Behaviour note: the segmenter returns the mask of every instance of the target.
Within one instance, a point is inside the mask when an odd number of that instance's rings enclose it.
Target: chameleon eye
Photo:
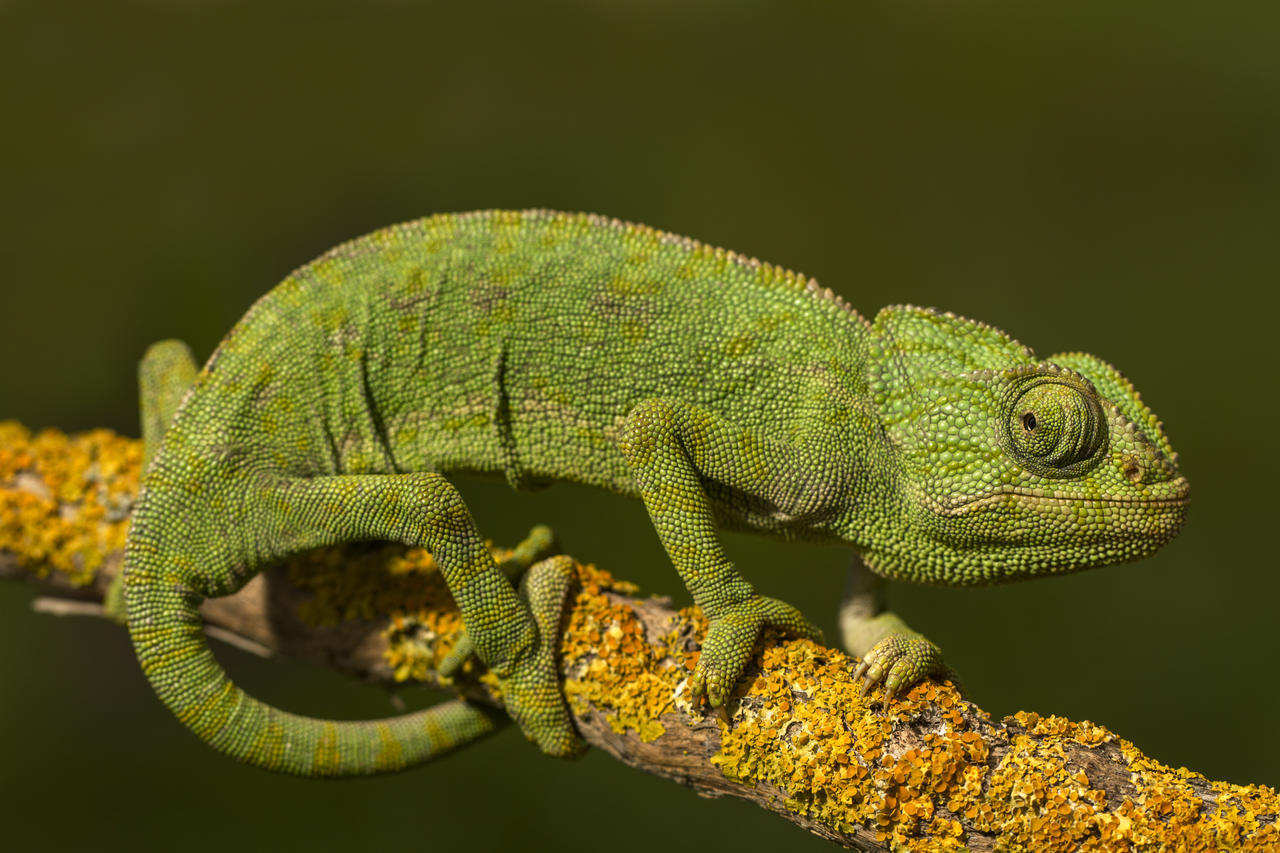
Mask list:
[[[1039,381],[1024,390],[1015,403],[1009,420],[1007,435],[1012,451],[1031,469],[1051,476],[1094,456],[1101,445],[1105,433],[1101,412],[1095,400],[1075,386],[1055,381]]]

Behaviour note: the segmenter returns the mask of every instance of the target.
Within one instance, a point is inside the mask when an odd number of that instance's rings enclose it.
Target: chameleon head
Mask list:
[[[864,550],[868,564],[888,576],[954,585],[1001,582],[1135,560],[1151,553],[1181,530],[1189,502],[1189,487],[1159,422],[1116,368],[1091,355],[1069,352],[1038,361],[1031,351],[995,328],[951,315],[910,307],[887,308],[876,318],[877,348],[870,380],[893,459],[891,480],[897,493],[895,516]]]

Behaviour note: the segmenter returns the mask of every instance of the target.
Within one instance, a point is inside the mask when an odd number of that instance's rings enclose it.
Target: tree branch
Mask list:
[[[863,850],[1124,849],[1274,849],[1280,845],[1280,799],[1271,788],[1210,781],[1196,773],[1166,768],[1102,726],[1024,712],[996,722],[946,683],[926,682],[885,708],[878,692],[859,700],[850,675],[853,659],[807,641],[767,637],[728,706],[727,718],[700,714],[688,703],[687,686],[705,624],[696,607],[675,611],[665,599],[635,599],[633,587],[592,566],[578,565],[579,587],[560,640],[565,693],[584,739],[628,764],[673,780],[707,796],[740,796],[838,844]],[[306,554],[260,575],[234,596],[209,601],[201,608],[211,635],[262,653],[294,656],[372,683],[427,682],[497,706],[489,677],[473,662],[453,685],[440,678],[433,667],[454,644],[462,622],[427,553],[388,545],[355,544]],[[141,458],[138,442],[101,430],[73,436],[50,430],[34,436],[14,422],[0,423],[0,578],[40,583],[39,610],[58,614],[95,613],[118,571]]]

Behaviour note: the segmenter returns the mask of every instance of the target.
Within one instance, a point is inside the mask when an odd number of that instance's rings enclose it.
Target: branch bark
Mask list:
[[[666,600],[634,598],[634,589],[597,567],[578,565],[579,588],[563,626],[561,653],[566,696],[584,739],[624,762],[707,795],[745,798],[832,842],[861,850],[1046,850],[1275,849],[1280,846],[1280,797],[1267,786],[1238,786],[1163,766],[1102,726],[1024,712],[997,722],[948,684],[923,683],[886,707],[878,692],[860,700],[850,676],[855,660],[807,641],[766,637],[724,716],[700,714],[687,700],[687,683],[705,624],[697,609],[674,610]],[[453,646],[462,623],[427,553],[385,545],[351,545],[305,555],[258,576],[235,595],[206,602],[202,610],[211,635],[263,653],[294,656],[372,683],[427,682],[497,706],[490,682],[479,665],[471,663],[455,685],[440,679],[433,666]],[[122,549],[140,464],[138,442],[101,430],[70,437],[53,430],[34,436],[13,422],[0,424],[0,578],[42,585],[41,611],[66,614],[95,612],[122,564]]]

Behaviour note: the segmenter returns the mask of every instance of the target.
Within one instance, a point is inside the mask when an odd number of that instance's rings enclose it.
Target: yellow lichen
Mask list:
[[[921,684],[885,712],[878,705],[856,700],[847,657],[804,641],[768,644],[760,657],[760,672],[738,699],[731,723],[722,726],[721,750],[711,759],[727,777],[748,786],[764,781],[787,792],[786,807],[843,832],[862,825],[875,828],[878,841],[899,850],[965,850],[970,830],[998,839],[997,850],[1272,850],[1280,843],[1280,801],[1271,789],[1214,783],[1216,807],[1203,802],[1187,780],[1199,777],[1185,770],[1173,771],[1140,755],[1133,746],[1097,724],[1029,714],[1016,715],[999,763],[989,765],[988,738],[1000,742],[1003,732],[992,725],[985,736],[969,729],[950,685]],[[1129,765],[1134,794],[1115,804],[1081,772],[1071,770],[1070,750],[1118,746]],[[922,746],[900,749],[904,738],[889,739],[898,727],[913,723]]]
[[[979,781],[972,771],[986,759],[986,745],[978,735],[965,729],[963,716],[952,712],[957,698],[953,690],[928,683],[912,690],[888,717],[872,713],[868,702],[856,700],[849,659],[807,641],[773,642],[765,647],[760,660],[760,672],[741,696],[730,724],[722,727],[722,749],[711,759],[729,778],[748,783],[763,781],[787,791],[786,807],[846,833],[857,826],[873,826],[880,841],[902,847],[927,839],[927,850],[963,849],[962,828],[953,815],[942,813],[955,795]],[[934,731],[925,734],[923,746],[894,755],[889,749],[895,726],[926,705],[943,711]]]
[[[308,624],[319,626],[354,620],[373,622],[387,620],[383,633],[387,643],[385,657],[397,681],[426,680],[444,655],[451,650],[462,627],[461,618],[431,555],[423,549],[388,543],[356,543],[309,552],[292,557],[286,566],[290,582],[313,595],[299,606],[299,617]]]
[[[722,745],[712,760],[727,777],[749,787],[765,781],[785,793],[785,806],[840,831],[870,826],[881,843],[904,850],[962,850],[976,831],[1001,850],[1152,850],[1223,851],[1280,849],[1280,798],[1271,788],[1211,782],[1184,768],[1175,770],[1142,755],[1132,744],[1093,723],[1020,712],[1001,727],[965,708],[951,686],[926,682],[886,708],[856,696],[848,657],[805,641],[767,637],[755,665],[730,702],[733,718],[720,724]],[[16,555],[20,565],[40,578],[55,573],[78,585],[93,583],[105,557],[122,551],[141,464],[140,443],[101,429],[71,437],[52,429],[34,435],[14,422],[0,422],[0,550]],[[693,712],[684,693],[707,622],[695,607],[680,611],[664,636],[651,638],[626,597],[636,590],[592,566],[577,566],[580,588],[561,637],[566,693],[574,710],[599,709],[616,732],[636,731],[645,742],[664,736],[664,717]],[[313,594],[299,612],[309,624],[385,620],[386,658],[397,680],[425,680],[457,641],[462,621],[429,553],[393,545],[354,544],[298,556],[286,568],[293,583]],[[1095,786],[1071,755],[1094,749],[1100,761],[1124,760],[1128,786],[1120,795]]]
[[[137,491],[141,462],[141,443],[102,429],[70,436],[50,428],[35,435],[15,421],[0,421],[0,550],[13,553],[22,567],[39,579],[56,573],[78,587],[93,584],[107,554],[117,553],[124,547],[130,510]]]
[[[561,647],[566,672],[565,691],[572,709],[580,713],[590,706],[602,711],[614,732],[636,731],[643,742],[651,742],[666,733],[660,716],[673,710],[675,689],[685,673],[672,656],[672,647],[666,640],[651,644],[646,637],[643,625],[629,604],[612,598],[608,593],[632,594],[636,587],[614,580],[609,573],[590,565],[578,565],[579,589]]]
[[[1280,845],[1280,801],[1272,790],[1215,783],[1216,807],[1208,806],[1187,781],[1198,776],[1158,765],[1100,725],[1024,713],[1011,720],[1028,731],[1010,730],[1008,747],[997,766],[988,765],[988,740],[965,727],[955,692],[948,685],[920,684],[885,714],[854,698],[847,658],[802,640],[765,647],[759,673],[742,695],[729,725],[722,725],[722,746],[712,760],[728,778],[750,786],[765,781],[787,792],[786,807],[843,832],[862,825],[876,828],[877,840],[896,849],[940,850],[964,849],[969,842],[965,827],[997,839],[997,850],[1271,850]],[[1079,771],[1071,771],[1068,743],[1090,748],[1115,743],[1128,762],[1134,795],[1114,804]],[[926,712],[922,747],[891,753],[890,733]],[[1002,732],[994,727],[985,736],[999,740]]]
[[[385,657],[396,681],[441,680],[435,671],[440,661],[455,647],[463,627],[461,616],[431,555],[423,549],[387,543],[356,543],[304,553],[291,558],[286,565],[289,581],[312,596],[299,606],[299,617],[309,625],[324,626],[352,620],[387,623],[382,632],[387,644]],[[630,594],[636,587],[613,580],[608,574],[592,567],[575,564],[582,593],[599,595],[604,588]],[[496,681],[487,671],[478,675],[479,682],[488,686],[495,699],[501,698]],[[637,647],[634,641],[619,644],[620,634],[607,640],[620,650],[634,651]],[[489,544],[495,561],[505,561],[513,552]],[[471,661],[462,670],[468,674],[479,668]]]

